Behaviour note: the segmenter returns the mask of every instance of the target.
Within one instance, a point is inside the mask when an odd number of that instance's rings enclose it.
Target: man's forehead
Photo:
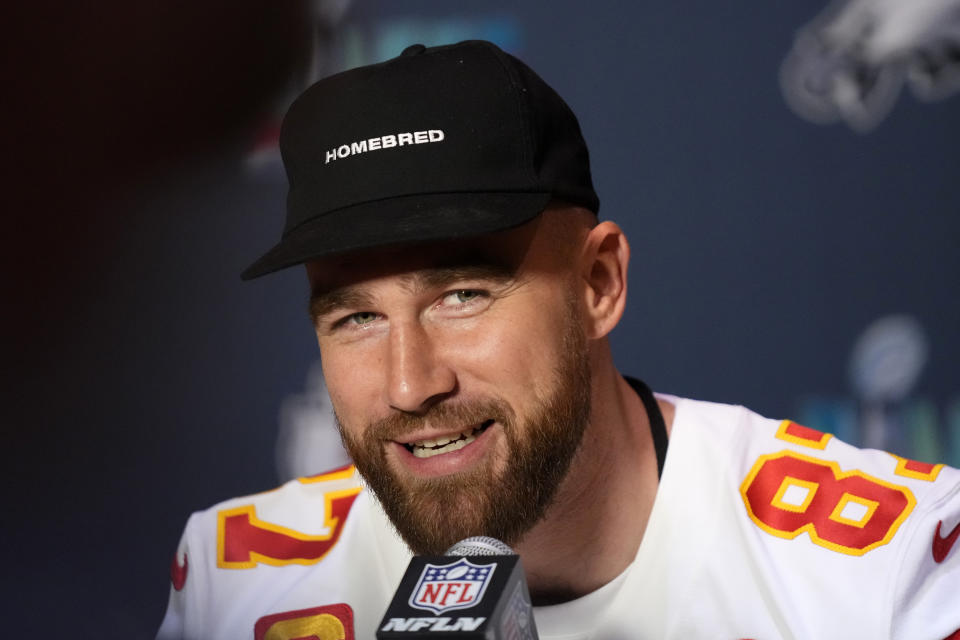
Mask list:
[[[515,273],[525,257],[537,225],[529,224],[508,231],[471,238],[372,248],[342,253],[306,262],[306,270],[314,293],[335,289],[372,279],[393,276],[409,281],[428,279],[434,274],[447,274],[459,270],[477,275],[487,274],[493,277],[502,277]]]

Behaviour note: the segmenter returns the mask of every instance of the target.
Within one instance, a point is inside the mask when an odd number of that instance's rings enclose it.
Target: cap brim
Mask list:
[[[534,218],[545,209],[552,196],[546,192],[529,193],[451,193],[404,196],[354,205],[318,216],[285,233],[283,240],[240,274],[243,280],[249,280],[320,257],[366,248],[426,241],[472,237],[515,227]]]

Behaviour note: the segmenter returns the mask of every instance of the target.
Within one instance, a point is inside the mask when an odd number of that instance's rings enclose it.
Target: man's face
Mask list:
[[[368,251],[307,264],[314,296],[311,306],[319,341],[325,377],[346,447],[401,535],[416,554],[440,554],[457,541],[473,535],[490,535],[513,545],[543,516],[579,445],[590,414],[590,377],[586,341],[580,321],[569,257],[558,254],[538,221],[478,240],[395,250]]]

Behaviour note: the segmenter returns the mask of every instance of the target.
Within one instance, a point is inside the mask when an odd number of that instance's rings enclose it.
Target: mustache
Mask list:
[[[417,414],[397,411],[381,419],[370,423],[363,438],[369,442],[400,439],[405,435],[426,428],[462,428],[475,426],[492,419],[508,429],[514,424],[515,413],[510,405],[501,398],[490,397],[476,400],[444,401],[431,406],[422,413]],[[335,416],[342,435],[345,431],[338,416]]]

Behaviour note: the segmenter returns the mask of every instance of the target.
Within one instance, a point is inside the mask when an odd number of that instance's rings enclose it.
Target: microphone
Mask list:
[[[528,588],[519,556],[508,546],[495,538],[480,536],[465,539],[455,544],[442,556],[413,556],[376,633],[377,640],[430,638],[468,640],[538,640]]]

